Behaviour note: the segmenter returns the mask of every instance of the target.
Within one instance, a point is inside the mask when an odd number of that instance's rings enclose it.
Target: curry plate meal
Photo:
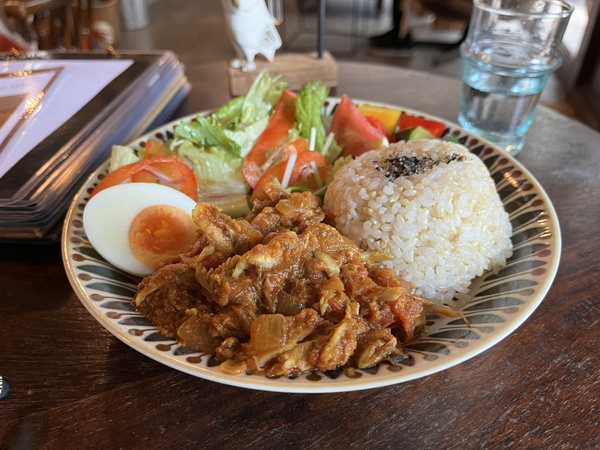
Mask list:
[[[512,252],[511,225],[486,166],[476,155],[444,133],[444,124],[383,107],[356,105],[344,95],[332,113],[324,114],[328,92],[316,81],[294,94],[279,82],[261,74],[247,95],[233,100],[218,112],[176,125],[174,136],[145,142],[143,148],[115,147],[108,171],[91,193],[82,216],[87,237],[98,253],[116,268],[141,278],[132,305],[164,335],[195,351],[214,356],[224,374],[256,374],[271,377],[295,377],[307,372],[364,369],[385,362],[397,365],[408,356],[403,348],[426,330],[426,317],[431,313],[465,320],[459,309],[473,279],[487,272],[501,269]],[[235,207],[224,207],[223,199],[240,198]]]

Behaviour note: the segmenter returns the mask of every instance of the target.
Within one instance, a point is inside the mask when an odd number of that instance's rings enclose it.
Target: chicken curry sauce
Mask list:
[[[164,266],[141,282],[133,302],[138,311],[152,322],[163,335],[176,339],[184,346],[214,356],[221,364],[220,369],[227,374],[254,373],[269,377],[294,376],[313,370],[327,371],[343,368],[369,368],[383,361],[398,363],[407,357],[402,345],[414,340],[422,330],[427,313],[437,313],[457,317],[461,315],[447,307],[428,302],[412,293],[413,285],[397,276],[394,270],[377,266],[387,256],[364,251],[330,225],[319,198],[309,192],[289,194],[272,183],[265,190],[265,198],[256,202],[251,213],[243,219],[236,219],[224,214],[214,205],[199,202],[193,212],[193,219],[202,234],[191,252]]]

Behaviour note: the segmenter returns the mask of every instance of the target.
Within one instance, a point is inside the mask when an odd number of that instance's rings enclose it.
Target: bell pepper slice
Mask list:
[[[394,132],[402,112],[401,110],[387,107],[374,105],[366,103],[363,103],[358,106],[359,111],[367,118],[371,117],[379,120],[383,125],[387,135],[392,135]]]
[[[442,134],[446,127],[444,123],[405,113],[400,116],[399,125],[400,130],[403,130],[411,128],[420,127],[424,128],[430,132],[435,138],[439,138]]]

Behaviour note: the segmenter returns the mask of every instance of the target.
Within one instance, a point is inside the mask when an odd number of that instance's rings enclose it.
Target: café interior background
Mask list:
[[[392,0],[326,0],[325,47],[338,61],[346,59],[388,64],[458,78],[462,76],[462,63],[455,44],[459,41],[466,23],[433,16],[420,8],[414,8],[408,25],[416,37],[424,36],[425,42],[418,42],[414,56],[386,58],[371,56],[368,52],[368,37],[390,30],[392,23]],[[173,50],[184,64],[228,60],[235,56],[233,48],[227,36],[221,0],[188,1],[184,0],[117,0],[132,5],[143,5],[145,17],[140,27],[139,17],[134,19],[136,29],[130,29],[131,17],[123,17],[126,12],[121,3],[117,19],[114,48],[126,50]],[[566,60],[563,68],[552,77],[542,94],[541,103],[598,129],[598,119],[593,112],[584,114],[577,95],[573,95],[572,80],[574,61],[581,57],[578,53],[587,28],[594,26],[594,36],[599,35],[596,24],[600,0],[569,0],[575,9],[563,41]],[[317,50],[318,0],[283,0],[284,21],[278,27],[284,45],[279,51],[301,52]],[[600,64],[596,63],[591,82],[597,92],[600,83]],[[589,51],[598,53],[598,45],[593,42]],[[116,0],[96,0],[96,4],[111,2],[116,4]],[[596,112],[600,108],[592,107]]]

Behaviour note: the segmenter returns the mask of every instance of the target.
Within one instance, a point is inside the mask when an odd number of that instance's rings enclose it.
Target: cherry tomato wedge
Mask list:
[[[288,90],[284,90],[277,104],[274,112],[267,126],[258,138],[253,147],[246,156],[242,172],[248,184],[252,187],[254,187],[263,173],[262,165],[268,160],[269,153],[283,146],[288,140],[288,136],[289,130],[293,127],[295,120],[295,107],[297,95],[293,92]]]
[[[419,126],[429,131],[434,137],[439,138],[442,134],[446,127],[444,123],[404,113],[400,116],[399,125],[400,130],[402,130]]]
[[[95,188],[91,193],[90,198],[99,192],[105,189],[122,183],[129,180],[133,182],[141,182],[160,183],[174,188],[187,195],[197,202],[198,196],[198,187],[196,178],[192,169],[183,162],[180,158],[173,156],[156,156],[123,166],[107,175]]]
[[[378,130],[382,133],[387,137],[388,141],[392,142],[394,141],[392,136],[387,132],[385,124],[381,120],[376,117],[372,116],[365,116],[366,120],[370,123],[369,124]]]
[[[330,129],[335,135],[336,142],[342,147],[342,155],[351,155],[358,156],[367,151],[378,148],[382,145],[386,138],[385,133],[372,125],[348,96],[344,94],[334,113],[331,123]]]
[[[315,163],[319,174],[319,177],[323,182],[332,168],[327,158],[320,153],[315,151],[305,151],[298,153],[289,179],[288,186],[292,186],[299,182],[306,182],[311,189],[315,189],[319,187],[316,177],[313,173],[310,173],[307,169],[311,167],[311,161]],[[253,191],[251,199],[254,200],[262,197],[264,188],[267,184],[276,180],[282,182],[287,167],[288,161],[286,160],[269,169],[258,181]],[[309,173],[307,177],[303,177],[305,173]]]

